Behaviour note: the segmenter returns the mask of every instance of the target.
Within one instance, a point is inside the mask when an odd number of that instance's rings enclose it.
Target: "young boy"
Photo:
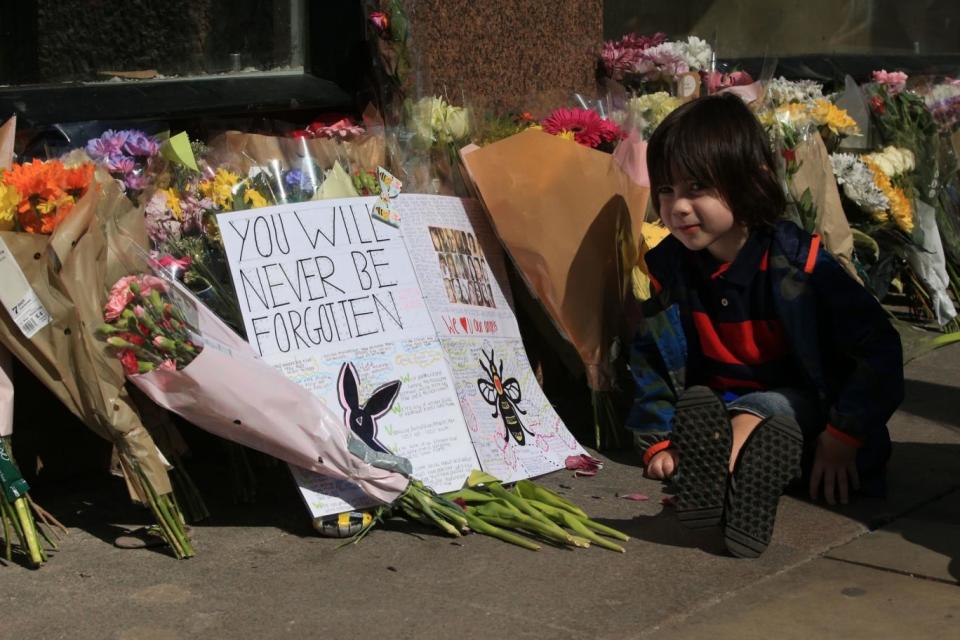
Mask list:
[[[736,556],[757,557],[770,543],[779,496],[787,484],[805,473],[811,497],[846,503],[852,488],[882,495],[890,442],[886,423],[903,398],[903,375],[900,339],[878,302],[821,247],[818,240],[782,218],[786,204],[764,131],[749,109],[736,96],[711,96],[690,102],[669,115],[652,135],[647,152],[654,206],[671,235],[645,256],[655,295],[644,305],[645,321],[633,344],[631,366],[637,389],[629,420],[649,477],[677,480],[677,515],[688,527],[722,525],[727,548]]]

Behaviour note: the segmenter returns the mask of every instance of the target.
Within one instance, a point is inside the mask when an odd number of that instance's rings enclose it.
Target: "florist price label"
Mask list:
[[[43,328],[52,322],[50,315],[30,286],[23,272],[4,241],[0,237],[0,300],[14,321],[27,338],[31,338]]]

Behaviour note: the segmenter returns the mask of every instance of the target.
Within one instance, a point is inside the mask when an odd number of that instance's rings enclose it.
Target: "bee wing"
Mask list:
[[[508,398],[515,404],[521,402],[521,390],[518,381],[514,378],[509,378],[504,381],[503,384],[504,391]]]
[[[494,385],[488,381],[483,379],[478,379],[477,382],[478,388],[481,394],[489,404],[495,404],[497,395]]]

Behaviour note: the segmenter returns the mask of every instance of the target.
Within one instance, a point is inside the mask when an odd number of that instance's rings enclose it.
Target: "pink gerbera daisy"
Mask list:
[[[622,133],[615,124],[602,118],[595,112],[591,110],[578,108],[569,109],[565,108],[559,108],[542,121],[543,130],[553,135],[560,135],[565,132],[572,133],[575,141],[583,145],[596,149],[602,142],[610,142],[622,137]]]

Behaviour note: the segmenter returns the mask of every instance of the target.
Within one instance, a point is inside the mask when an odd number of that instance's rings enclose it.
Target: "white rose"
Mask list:
[[[868,159],[875,164],[880,171],[889,177],[893,177],[895,174],[895,168],[886,156],[881,153],[874,153],[867,156]]]
[[[469,134],[470,130],[469,115],[468,110],[462,107],[448,106],[446,112],[444,132],[450,141],[457,141],[465,139]]]

